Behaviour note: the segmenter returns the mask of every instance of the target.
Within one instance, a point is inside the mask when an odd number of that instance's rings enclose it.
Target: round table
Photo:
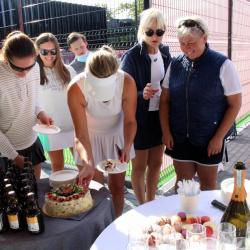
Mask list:
[[[30,234],[27,229],[15,233],[10,230],[0,235],[0,249],[9,250],[41,250],[63,250],[63,249],[67,250],[74,249],[89,250],[94,241],[99,235],[115,218],[115,216],[112,198],[108,190],[102,185],[92,180],[90,184],[92,198],[94,199],[95,204],[91,210],[82,214],[81,220],[63,219],[51,217],[44,215],[45,230],[42,234],[36,235]],[[51,189],[48,178],[44,179],[38,180],[38,199],[40,207],[42,207],[44,203],[44,195]]]
[[[112,223],[101,233],[92,246],[90,250],[125,250],[128,242],[128,230],[133,227],[137,226],[144,225],[150,222],[150,216],[171,216],[176,214],[181,211],[179,199],[178,195],[170,196],[155,200],[142,205],[126,213],[117,219]],[[221,191],[217,190],[215,191],[205,191],[201,192],[199,202],[198,209],[195,215],[202,216],[206,215],[210,217],[212,221],[220,222],[223,212],[217,208],[211,205],[211,201],[215,199],[222,202],[220,193]]]

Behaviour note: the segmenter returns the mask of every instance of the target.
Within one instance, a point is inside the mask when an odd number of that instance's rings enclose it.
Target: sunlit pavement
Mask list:
[[[247,169],[246,174],[246,179],[250,179],[250,171],[248,170],[250,165],[250,126],[249,128],[250,121],[238,129],[237,135],[235,139],[228,142],[227,145],[228,154],[229,158],[229,162],[224,164],[224,170],[219,172],[217,180],[218,184],[218,189],[220,189],[221,182],[225,179],[234,177],[234,164],[238,161],[243,161],[245,164]],[[137,201],[131,185],[128,185],[127,189],[128,193],[124,194],[125,198],[124,210],[123,211],[124,213],[138,206],[139,205]],[[162,198],[164,196],[174,195],[173,187],[175,182],[175,178],[174,178],[157,190],[156,199]],[[49,162],[42,163],[42,171],[41,178],[47,178],[51,173],[51,167]],[[77,170],[77,168],[73,166],[66,165],[64,169],[73,169]],[[126,178],[126,182],[130,182],[128,178]]]

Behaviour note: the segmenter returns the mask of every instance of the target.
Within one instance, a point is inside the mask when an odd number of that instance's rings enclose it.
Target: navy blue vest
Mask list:
[[[207,145],[215,133],[222,120],[228,106],[226,97],[219,76],[221,67],[227,58],[227,57],[210,49],[207,43],[206,46],[206,50],[202,56],[192,61],[183,54],[172,59],[169,87],[171,102],[169,118],[170,120],[171,131],[174,139],[177,143],[181,143],[188,137],[193,145],[198,146],[203,146]],[[226,136],[227,137],[232,131],[232,127]]]
[[[147,46],[145,42],[141,43],[143,44],[138,43],[132,48],[126,52],[124,54],[121,59],[121,69],[133,77],[136,83],[137,89],[137,105],[136,116],[137,124],[142,125],[145,123],[147,118],[150,100],[145,100],[143,97],[143,91],[146,86],[146,84],[151,82],[151,60],[148,54]],[[164,73],[165,73],[170,63],[172,58],[169,52],[169,47],[166,45],[160,44],[159,49],[161,53],[163,59],[164,67]],[[163,79],[160,83],[162,84]]]

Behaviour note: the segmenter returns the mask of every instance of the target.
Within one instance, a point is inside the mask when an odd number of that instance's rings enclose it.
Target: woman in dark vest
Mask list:
[[[182,18],[178,20],[178,37],[181,49],[183,53],[173,59],[167,71],[163,84],[163,89],[160,101],[160,117],[163,134],[163,141],[166,146],[166,154],[172,157],[177,177],[175,188],[175,192],[177,188],[177,182],[186,179],[192,179],[197,171],[201,186],[201,190],[212,190],[217,189],[217,173],[218,165],[222,160],[225,147],[225,139],[232,132],[231,128],[241,107],[242,91],[240,81],[232,62],[226,56],[211,50],[207,42],[208,36],[208,28],[206,23],[199,17],[192,16],[187,18]]]

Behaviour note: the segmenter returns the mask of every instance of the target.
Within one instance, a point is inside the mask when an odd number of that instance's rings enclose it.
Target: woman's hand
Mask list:
[[[76,178],[75,181],[76,185],[77,184],[83,185],[82,184],[89,186],[90,182],[93,178],[95,173],[95,171],[94,167],[86,166],[85,166],[79,173]]]
[[[14,160],[13,158],[13,162],[17,164],[15,165],[19,168],[23,169],[24,167],[24,157],[20,155],[18,155]]]
[[[37,117],[43,125],[44,124],[45,124],[49,126],[49,125],[53,125],[54,123],[53,119],[47,115],[44,111],[41,111],[38,115]]]
[[[151,88],[151,85],[153,84],[149,83],[148,83],[144,89],[143,92],[143,97],[146,101],[147,100],[151,98],[154,98],[152,97],[156,94],[155,93],[159,91],[159,89],[155,90]]]
[[[165,133],[167,132],[163,133],[162,140],[163,144],[167,146],[165,147],[169,150],[172,150],[174,146],[174,141],[171,133],[169,132]]]
[[[121,149],[121,155],[120,159],[119,159],[121,163],[126,162],[128,163],[130,160],[130,148],[125,148],[125,147]]]
[[[223,139],[222,139],[218,137],[214,136],[210,141],[207,148],[208,153],[208,157],[211,157],[209,156],[214,155],[220,153],[222,149],[223,143]]]

